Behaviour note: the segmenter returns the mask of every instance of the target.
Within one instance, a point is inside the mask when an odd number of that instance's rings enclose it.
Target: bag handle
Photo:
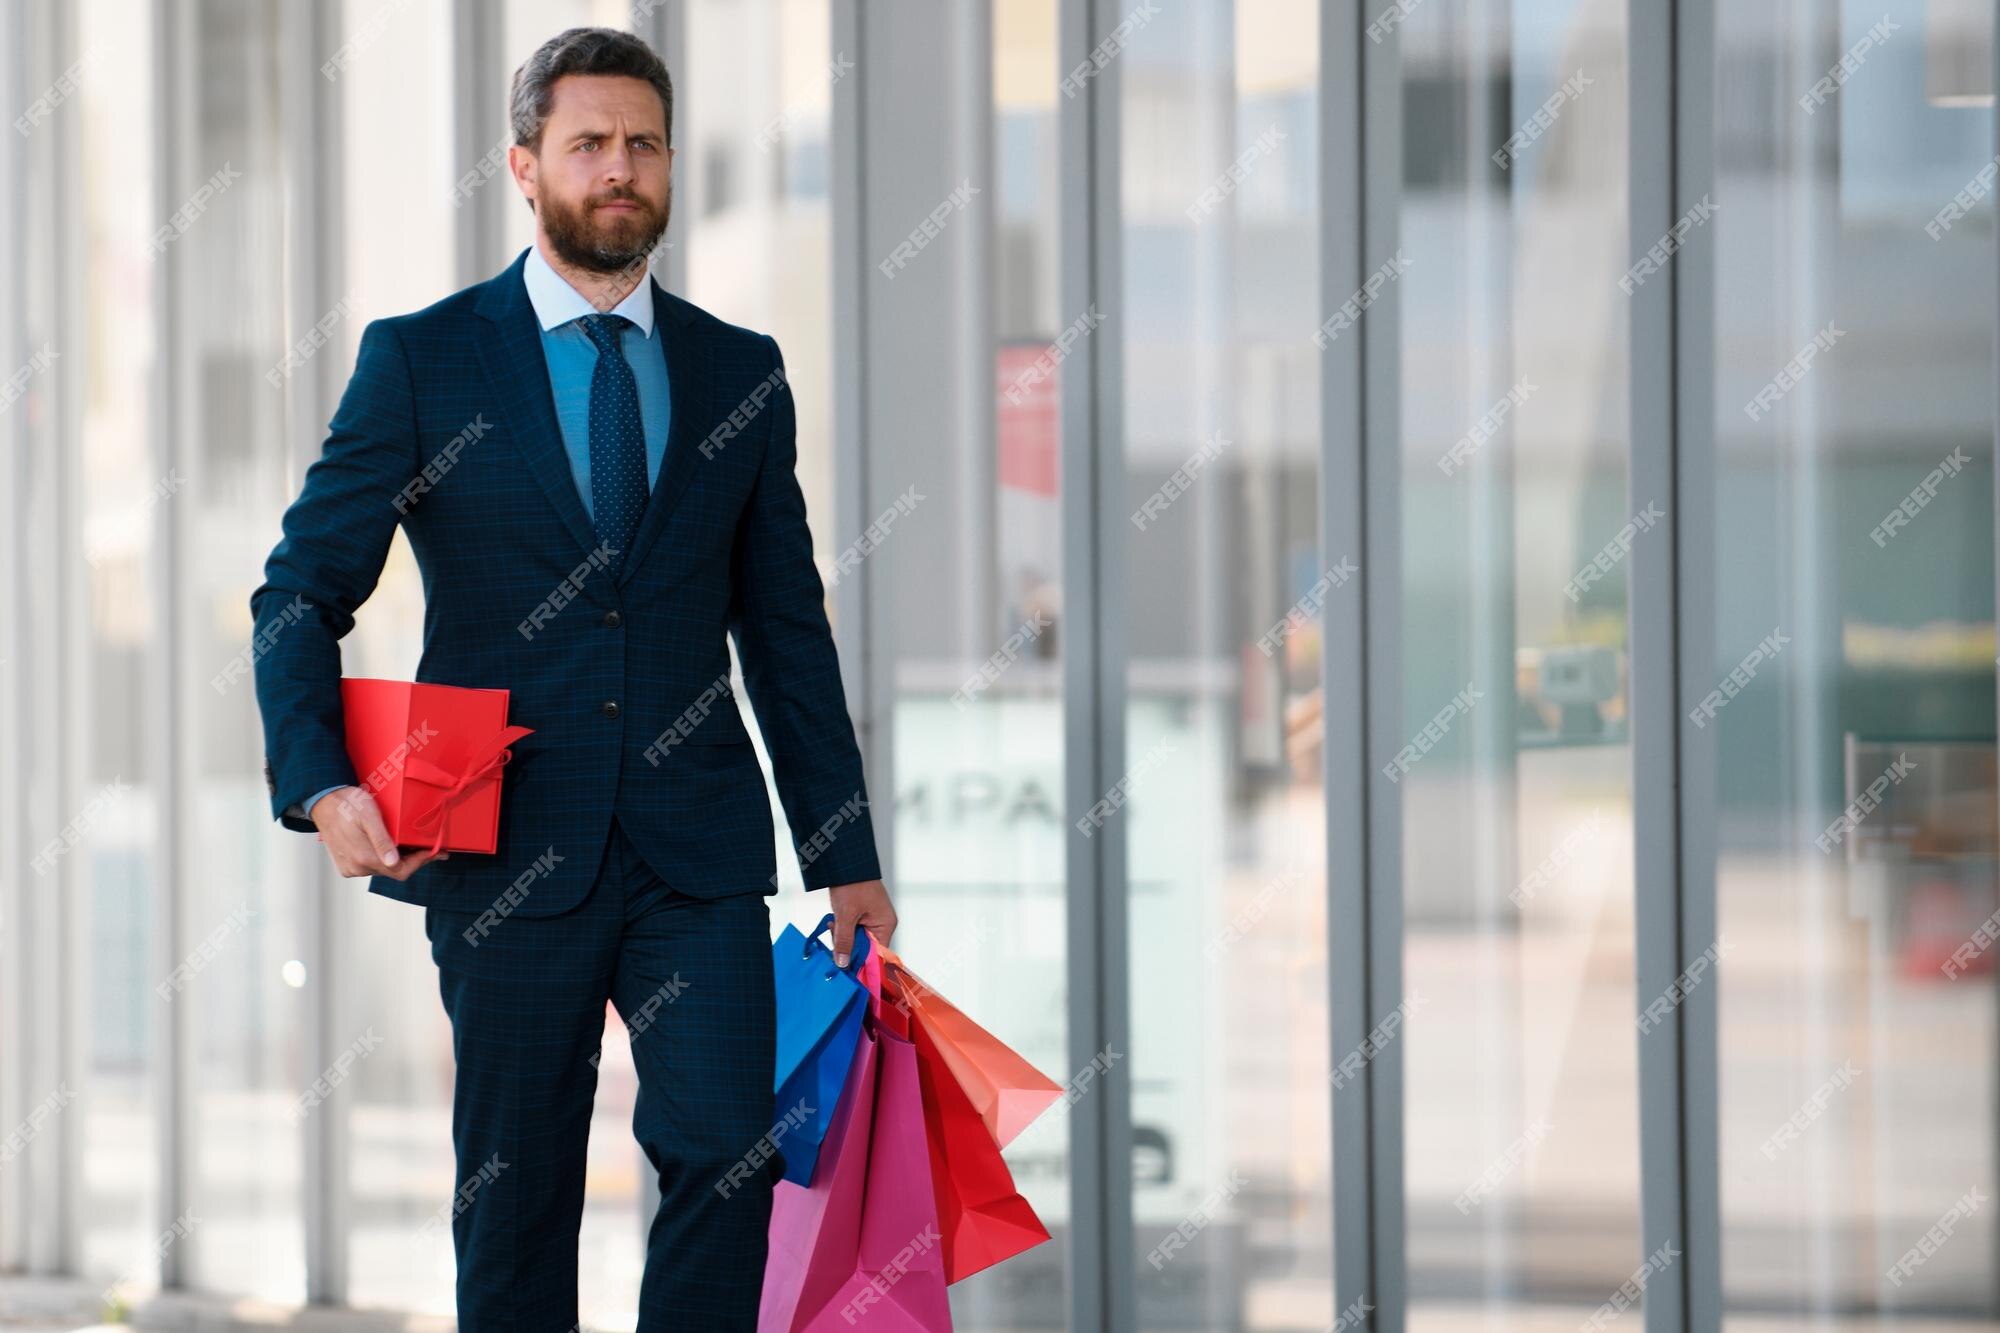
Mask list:
[[[834,914],[828,912],[811,934],[806,938],[801,955],[802,960],[810,958],[822,932],[829,930],[835,922]],[[865,929],[856,930],[856,945],[847,970],[851,973],[858,968],[867,956],[870,937]],[[830,980],[836,975],[836,971],[827,971],[822,978]],[[830,959],[832,953],[829,946],[820,946],[827,947]]]

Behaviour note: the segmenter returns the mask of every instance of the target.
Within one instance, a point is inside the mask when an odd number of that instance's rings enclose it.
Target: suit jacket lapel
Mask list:
[[[509,433],[586,559],[600,542],[579,496],[557,420],[539,325],[522,276],[526,257],[525,249],[511,267],[487,286],[475,309],[495,325],[494,335],[479,341],[477,353],[488,387],[498,400]]]
[[[631,546],[616,577],[620,586],[629,580],[664,527],[672,509],[702,462],[700,447],[711,427],[710,349],[707,342],[694,338],[690,306],[669,298],[652,278],[655,322],[668,371],[670,400],[669,436],[663,460]]]

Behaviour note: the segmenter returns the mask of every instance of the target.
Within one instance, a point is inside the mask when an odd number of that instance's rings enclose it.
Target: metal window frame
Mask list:
[[[4,590],[8,614],[0,615],[0,705],[5,711],[0,747],[0,848],[25,849],[29,844],[25,743],[30,716],[29,676],[22,662],[31,637],[26,626],[28,547],[25,528],[27,461],[25,449],[0,450],[7,522],[0,540],[0,590]],[[27,890],[27,859],[18,849],[0,861],[0,1123],[7,1133],[25,1117],[28,1028],[24,961],[32,953],[18,929]],[[21,287],[25,272],[25,240],[18,207],[0,208],[0,313],[0,365],[21,365],[26,342]],[[28,5],[0,10],[0,106],[26,106]],[[25,1176],[20,1171],[0,1170],[0,1271],[24,1267],[29,1196]],[[25,137],[0,134],[0,170],[8,180],[24,180]]]
[[[1137,1325],[1131,1165],[1130,1020],[1126,821],[1112,819],[1089,838],[1073,824],[1066,830],[1068,1054],[1072,1070],[1105,1059],[1107,1074],[1070,1107],[1070,1327],[1126,1333]],[[1059,459],[1063,602],[1068,633],[1062,660],[1065,808],[1079,808],[1078,794],[1110,790],[1126,769],[1127,653],[1123,620],[1111,611],[1125,605],[1123,336],[1115,319],[1081,343],[1066,364],[1064,379],[1083,391],[1061,394]],[[1059,204],[1060,309],[1122,309],[1121,66],[1112,59],[1062,102],[1058,111],[1059,176],[1066,186]],[[1058,74],[1082,68],[1122,18],[1113,0],[1058,0]]]

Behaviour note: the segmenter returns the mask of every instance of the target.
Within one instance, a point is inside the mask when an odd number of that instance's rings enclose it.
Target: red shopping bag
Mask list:
[[[911,1026],[920,1078],[926,1141],[939,1222],[946,1280],[953,1283],[1050,1239],[1049,1232],[1015,1187],[1011,1173],[979,1113],[960,1086],[920,1011]]]
[[[942,1060],[977,1111],[996,1143],[1004,1147],[1060,1096],[1062,1088],[907,969],[898,956],[884,946],[880,966],[892,968],[901,976],[902,1006],[925,1026]]]

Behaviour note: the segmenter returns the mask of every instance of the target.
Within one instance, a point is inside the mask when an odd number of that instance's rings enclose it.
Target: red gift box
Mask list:
[[[509,690],[366,678],[343,678],[340,683],[345,720],[345,744],[361,785],[373,794],[391,838],[399,846],[428,846],[433,850],[491,853],[496,850],[501,768],[513,755],[508,747],[533,729],[506,724]]]

